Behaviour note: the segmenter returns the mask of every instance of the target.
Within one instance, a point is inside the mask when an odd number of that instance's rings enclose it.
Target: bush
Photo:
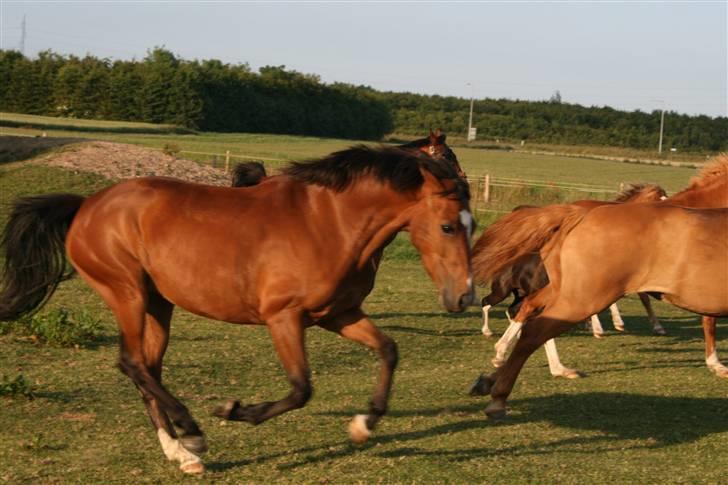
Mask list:
[[[16,397],[21,396],[32,400],[34,397],[31,387],[23,375],[21,374],[16,377],[17,378],[11,379],[4,376],[0,382],[0,396]]]
[[[81,347],[94,342],[102,335],[100,320],[93,317],[85,311],[78,313],[72,313],[65,309],[61,308],[41,314],[36,314],[6,325],[2,329],[2,333],[13,332],[17,334],[31,336],[34,340],[44,343],[66,347]]]

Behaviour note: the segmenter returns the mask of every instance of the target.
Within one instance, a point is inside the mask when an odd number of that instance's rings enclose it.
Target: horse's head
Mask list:
[[[250,161],[252,162],[239,163],[234,169],[232,175],[232,187],[247,187],[257,185],[267,174],[263,163],[256,161]]]
[[[418,201],[411,211],[406,229],[410,232],[411,240],[420,253],[424,267],[439,289],[441,303],[449,312],[462,312],[471,303],[474,297],[470,259],[470,241],[474,228],[474,220],[469,209],[469,197],[467,183],[461,177],[447,178],[440,178],[426,169],[422,169],[422,174],[425,180],[418,194]]]
[[[456,155],[446,143],[446,135],[438,129],[434,133],[431,129],[429,136],[425,138],[416,140],[412,142],[402,145],[401,148],[410,149],[414,149],[426,154],[434,158],[443,160],[449,162],[461,178],[467,178],[460,165]]]
[[[615,201],[620,202],[640,203],[641,202],[655,202],[666,199],[667,195],[664,189],[658,185],[654,184],[631,184],[619,193]]]

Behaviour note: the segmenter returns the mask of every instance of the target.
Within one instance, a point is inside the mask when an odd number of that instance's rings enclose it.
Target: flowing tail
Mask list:
[[[485,284],[502,271],[513,265],[522,257],[539,251],[558,234],[565,235],[582,219],[589,209],[571,205],[552,205],[543,207],[525,207],[505,215],[487,228],[473,247],[472,260],[475,282],[481,285]]]
[[[14,204],[9,220],[3,232],[0,244],[5,257],[3,272],[0,282],[0,321],[15,320],[40,309],[52,295],[60,282],[69,277],[72,271],[67,271],[65,247],[65,238],[71,223],[83,201],[83,197],[71,194],[52,194],[18,199]]]

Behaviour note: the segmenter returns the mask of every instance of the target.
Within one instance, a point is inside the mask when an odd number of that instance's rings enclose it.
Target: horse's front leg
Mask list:
[[[377,423],[386,412],[394,373],[398,360],[397,344],[392,339],[381,332],[369,319],[360,308],[355,308],[319,324],[323,328],[335,332],[348,339],[363,344],[378,353],[381,365],[379,378],[370,405],[368,414],[355,416],[349,425],[349,433],[353,442],[362,443],[366,441]]]
[[[251,405],[241,405],[239,401],[231,401],[215,410],[214,414],[222,418],[235,421],[245,421],[256,425],[287,411],[303,407],[310,398],[312,389],[304,345],[304,327],[300,311],[278,313],[267,322],[274,346],[292,387],[291,392],[284,398],[278,401],[265,402]]]

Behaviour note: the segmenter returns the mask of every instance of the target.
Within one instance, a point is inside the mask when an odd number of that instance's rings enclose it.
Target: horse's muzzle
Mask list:
[[[457,313],[463,312],[466,308],[472,304],[475,298],[475,291],[471,283],[465,293],[454,291],[451,288],[447,287],[440,293],[440,302],[448,312]]]

